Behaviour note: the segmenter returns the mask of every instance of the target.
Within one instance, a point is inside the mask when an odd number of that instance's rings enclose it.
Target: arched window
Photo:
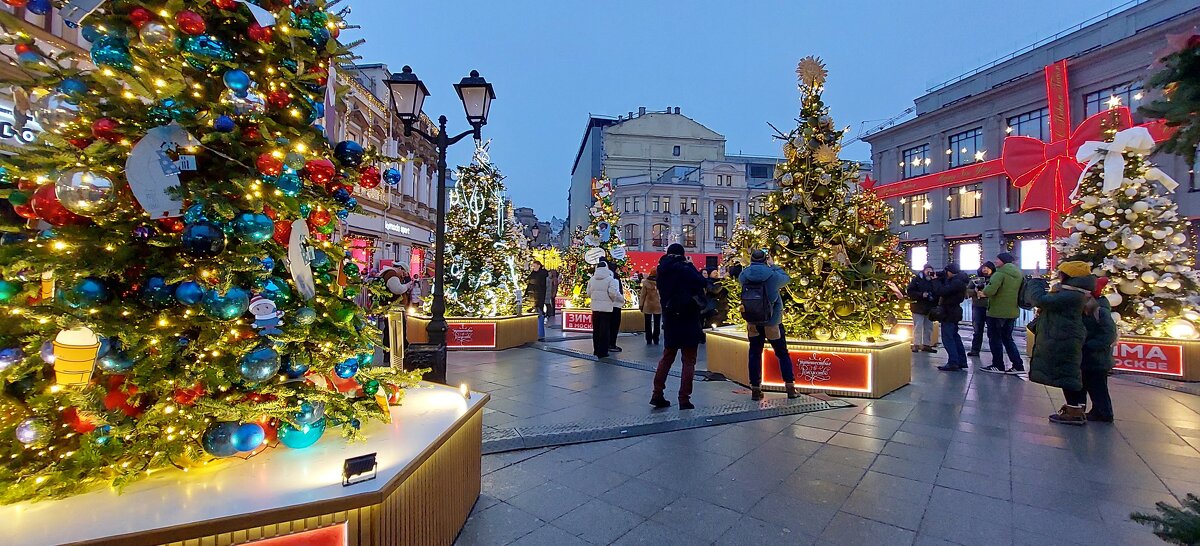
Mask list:
[[[696,226],[689,224],[683,226],[682,230],[683,236],[683,245],[688,248],[694,248],[697,246],[696,241]]]
[[[724,223],[728,221],[728,211],[726,207],[721,204],[716,204],[715,209],[714,220],[719,223]]]
[[[727,239],[728,225],[728,218],[729,216],[727,208],[721,204],[717,204],[714,209],[713,239],[721,243]]]
[[[652,245],[655,247],[664,247],[669,245],[668,237],[669,238],[670,227],[666,224],[654,224],[652,228]]]
[[[626,243],[626,244],[634,246],[640,245],[640,239],[639,226],[636,224],[628,224],[624,226],[623,237]]]

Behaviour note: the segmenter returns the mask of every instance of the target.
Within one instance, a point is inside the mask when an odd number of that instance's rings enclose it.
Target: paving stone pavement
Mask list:
[[[485,456],[482,494],[456,545],[691,544],[1162,544],[1148,529],[1128,521],[1128,514],[1200,489],[1200,397],[1114,377],[1111,384],[1118,422],[1074,427],[1049,424],[1045,417],[1063,403],[1061,392],[1007,375],[937,372],[943,356],[919,354],[913,356],[913,383],[881,400],[850,399],[856,407],[630,438]],[[484,422],[493,426],[646,413],[650,373],[528,348],[494,353],[452,353],[449,374],[452,382],[463,381],[494,396]],[[702,406],[746,397],[732,382],[698,383],[694,400]],[[621,337],[621,358],[653,363],[659,350],[636,337]],[[562,341],[564,345],[591,344],[587,341]]]

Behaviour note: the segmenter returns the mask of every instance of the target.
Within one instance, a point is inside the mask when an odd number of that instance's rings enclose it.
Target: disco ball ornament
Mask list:
[[[351,357],[335,366],[335,374],[339,377],[345,379],[353,377],[357,372],[359,368],[359,364],[357,358]]]
[[[365,152],[361,145],[354,141],[347,140],[337,143],[334,150],[334,156],[343,166],[356,168],[362,164],[363,159]]]
[[[309,307],[302,307],[295,312],[294,317],[297,324],[304,325],[310,325],[316,320],[317,316],[315,310]]]
[[[202,446],[207,453],[215,457],[228,457],[236,454],[238,450],[234,445],[234,437],[238,429],[238,423],[232,422],[223,422],[212,425],[204,434],[202,440]]]
[[[791,241],[788,235],[784,234],[781,234],[776,237],[776,241],[779,245],[783,246],[787,246]]]
[[[252,451],[262,446],[266,438],[265,430],[259,423],[243,423],[237,426],[232,438],[232,445],[239,451]]]
[[[222,101],[229,103],[233,106],[235,115],[261,114],[266,111],[266,103],[263,97],[259,94],[252,92],[248,92],[243,96],[239,96],[232,91],[226,91],[222,96]]]
[[[162,23],[155,21],[149,21],[140,28],[138,33],[141,43],[152,48],[168,44],[173,42],[174,35],[170,28]]]
[[[0,372],[1,372],[21,362],[24,358],[24,353],[22,349],[18,347],[9,347],[7,348],[0,349]]]
[[[203,300],[205,293],[205,289],[199,284],[193,281],[186,281],[179,284],[176,288],[174,294],[175,298],[181,303],[188,306],[194,305],[199,303]]]
[[[261,243],[271,239],[274,232],[274,223],[269,217],[261,213],[242,212],[235,216],[233,223],[233,228],[238,237],[245,241],[253,243]]]
[[[249,296],[247,292],[237,287],[232,287],[223,295],[217,290],[211,290],[206,293],[202,301],[202,311],[208,316],[218,320],[229,321],[237,318],[246,312],[249,306]]]
[[[224,251],[226,244],[226,237],[224,232],[218,224],[208,221],[199,221],[185,226],[181,241],[183,247],[190,255],[201,258],[209,258],[219,255]]]
[[[323,418],[325,413],[325,403],[320,401],[314,402],[301,402],[300,409],[295,416],[295,421],[299,424],[312,424]]]
[[[325,431],[326,422],[323,418],[311,424],[296,427],[288,423],[281,423],[277,434],[281,444],[293,449],[303,449],[311,446],[319,440]]]
[[[174,304],[175,302],[174,294],[176,287],[167,284],[164,278],[160,276],[153,276],[147,279],[138,297],[144,305],[154,309],[164,309]]]
[[[278,372],[280,367],[279,356],[276,350],[270,347],[261,347],[243,356],[239,366],[239,373],[246,382],[253,384],[269,380]]]
[[[49,427],[46,422],[35,418],[27,418],[20,423],[16,428],[14,432],[16,439],[21,443],[25,445],[34,445],[42,443],[46,438],[49,431]]]

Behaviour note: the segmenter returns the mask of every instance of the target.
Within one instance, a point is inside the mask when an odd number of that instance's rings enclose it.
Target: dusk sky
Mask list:
[[[368,42],[356,50],[364,63],[386,63],[393,72],[409,63],[432,92],[424,110],[433,117],[448,115],[452,133],[467,128],[462,109],[451,85],[475,68],[495,86],[497,96],[484,137],[492,140],[491,159],[503,173],[516,206],[532,206],[540,218],[565,217],[571,168],[589,114],[617,116],[644,106],[653,111],[679,106],[684,114],[727,137],[727,153],[778,155],[780,151],[767,122],[789,130],[799,107],[793,68],[802,56],[820,55],[831,73],[824,97],[837,124],[851,127],[850,137],[901,112],[931,86],[1123,4],[1128,0],[991,0],[971,3],[945,2],[753,0],[609,0],[601,2],[530,0],[446,0],[427,2],[373,0],[353,3],[349,22],[363,27],[343,34],[343,39],[365,38]],[[464,142],[451,151],[450,166],[470,161],[471,145]],[[869,147],[860,142],[845,149],[846,159],[869,159]]]

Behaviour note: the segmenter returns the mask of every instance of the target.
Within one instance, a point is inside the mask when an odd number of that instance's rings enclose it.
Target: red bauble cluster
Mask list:
[[[121,134],[118,132],[119,124],[115,119],[104,117],[106,118],[100,118],[93,122],[92,129],[92,134],[97,138],[103,139],[115,143],[121,139]]]
[[[77,433],[84,434],[91,432],[97,428],[95,423],[81,415],[76,407],[68,407],[62,411],[63,422],[71,428]]]
[[[158,220],[160,228],[169,233],[182,233],[185,227],[185,223],[179,218],[163,218]]]
[[[176,23],[179,29],[184,33],[190,35],[199,35],[204,33],[206,29],[206,24],[202,16],[190,10],[183,10],[176,14]]]
[[[292,100],[291,94],[281,88],[268,94],[267,99],[268,104],[277,109],[283,109],[290,105]]]
[[[283,165],[282,159],[276,157],[270,153],[263,153],[256,159],[256,166],[261,174],[272,176],[277,176],[282,173]]]
[[[254,41],[263,43],[270,42],[273,37],[272,27],[264,27],[255,22],[250,24],[248,28],[248,36]]]
[[[115,411],[119,410],[126,415],[130,417],[137,417],[143,412],[143,408],[131,402],[138,392],[137,385],[125,385],[125,376],[121,375],[114,375],[109,377],[109,390],[103,400],[103,404],[106,410],[111,411]]]
[[[34,193],[29,202],[37,216],[56,227],[81,224],[87,222],[87,218],[78,215],[65,208],[57,198],[53,184],[47,184],[38,188]]]
[[[303,174],[312,182],[318,185],[324,186],[330,183],[336,174],[336,168],[332,161],[325,159],[315,159],[307,162],[303,170]]]

